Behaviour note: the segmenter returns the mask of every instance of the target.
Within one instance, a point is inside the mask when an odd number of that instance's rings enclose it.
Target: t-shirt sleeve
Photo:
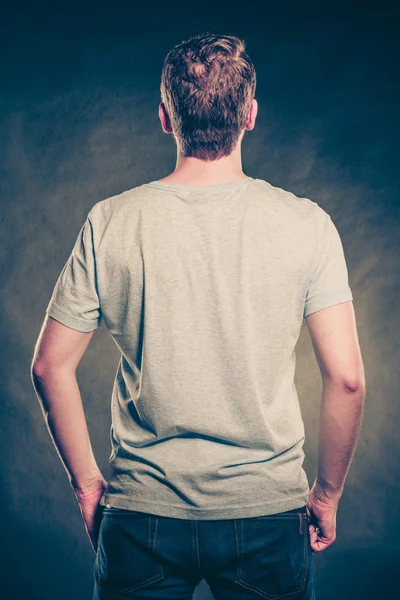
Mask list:
[[[348,272],[341,239],[337,229],[330,216],[324,210],[320,214],[323,218],[317,228],[317,237],[312,276],[308,286],[305,300],[304,313],[304,318],[313,313],[322,309],[344,302],[353,300],[353,296],[348,281]]]
[[[101,323],[102,316],[96,281],[96,263],[93,239],[93,227],[89,214],[79,233],[72,251],[57,280],[49,303],[46,310],[47,314],[68,327],[84,332],[89,332],[98,328]]]

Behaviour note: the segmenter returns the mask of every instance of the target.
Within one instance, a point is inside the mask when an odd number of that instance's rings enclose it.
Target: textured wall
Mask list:
[[[63,7],[39,2],[28,8],[2,8],[0,45],[1,269],[1,464],[2,526],[1,587],[8,600],[91,598],[93,556],[74,495],[48,435],[28,373],[33,351],[53,287],[89,209],[99,200],[170,173],[175,165],[175,144],[162,132],[158,119],[159,85],[163,58],[172,45],[204,30],[243,36],[257,68],[259,113],[255,130],[246,134],[243,146],[244,172],[316,201],[331,215],[339,230],[345,250],[367,380],[366,407],[362,432],[338,512],[337,541],[328,551],[315,556],[318,593],[321,600],[392,597],[399,584],[394,571],[400,564],[399,389],[399,187],[398,146],[399,133],[398,10],[386,3],[363,3],[346,8],[336,1],[332,14],[320,2],[315,9],[305,3],[286,2],[282,9],[269,2],[226,6],[154,4],[148,9],[124,5],[85,4],[84,9],[70,2]],[[109,452],[110,396],[119,354],[103,325],[94,337],[78,373],[92,444],[101,469],[106,475]],[[305,324],[297,348],[296,380],[306,429],[305,467],[311,485],[316,469],[317,432],[321,381]],[[198,600],[212,598],[204,581],[195,592]]]

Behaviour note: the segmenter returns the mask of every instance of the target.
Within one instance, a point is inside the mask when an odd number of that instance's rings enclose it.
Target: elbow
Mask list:
[[[30,373],[32,381],[48,379],[52,377],[58,377],[66,375],[75,375],[76,371],[76,368],[69,365],[70,364],[65,364],[61,366],[47,360],[42,360],[36,359],[31,365]]]
[[[31,379],[34,383],[34,381],[42,379],[44,377],[45,369],[43,364],[39,361],[35,361],[31,363],[30,373]]]
[[[366,386],[364,366],[361,360],[353,368],[344,370],[343,368],[328,371],[325,369],[321,371],[323,382],[330,385],[332,384],[336,387],[342,388],[346,393],[353,395],[361,396],[365,395]]]
[[[346,390],[351,393],[355,393],[364,395],[366,387],[365,374],[364,367],[362,362],[360,368],[356,370],[355,374],[351,376],[344,377],[343,383]]]
[[[46,360],[36,358],[36,359],[32,361],[30,372],[31,377],[32,381],[45,379],[54,369],[54,366]]]
[[[365,382],[360,378],[347,378],[343,380],[343,386],[347,392],[352,393],[359,393],[364,392],[365,388]]]
[[[323,382],[328,384],[332,384],[341,388],[345,391],[350,394],[359,395],[365,395],[365,380],[363,376],[347,376],[335,376],[323,377]]]

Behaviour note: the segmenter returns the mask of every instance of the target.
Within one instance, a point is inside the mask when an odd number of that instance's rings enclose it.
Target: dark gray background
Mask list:
[[[347,261],[367,379],[364,425],[338,512],[337,541],[328,551],[315,556],[318,600],[395,598],[398,588],[400,518],[399,435],[399,165],[399,10],[394,3],[283,3],[206,4],[146,3],[142,10],[132,4],[50,3],[2,4],[0,41],[1,269],[1,495],[2,499],[1,590],[8,600],[91,598],[94,557],[75,498],[49,436],[28,374],[34,348],[52,290],[86,216],[95,202],[172,172],[177,156],[172,138],[163,133],[158,118],[160,72],[165,54],[174,44],[200,32],[230,33],[244,38],[256,68],[259,112],[255,129],[244,137],[243,164],[245,173],[314,200],[331,215],[341,235]],[[95,454],[105,477],[110,449],[110,397],[119,354],[104,326],[95,335],[77,373]],[[321,380],[305,323],[297,348],[296,382],[306,427],[305,468],[311,485],[315,474]],[[210,600],[208,587],[204,581],[195,592],[196,600]]]

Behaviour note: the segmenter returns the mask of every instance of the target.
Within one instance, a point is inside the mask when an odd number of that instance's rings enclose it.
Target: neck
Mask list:
[[[246,178],[242,168],[240,143],[238,144],[234,151],[229,155],[214,161],[206,161],[198,158],[182,156],[178,151],[175,170],[169,176],[163,179],[172,182],[188,185],[210,185],[242,179]]]

